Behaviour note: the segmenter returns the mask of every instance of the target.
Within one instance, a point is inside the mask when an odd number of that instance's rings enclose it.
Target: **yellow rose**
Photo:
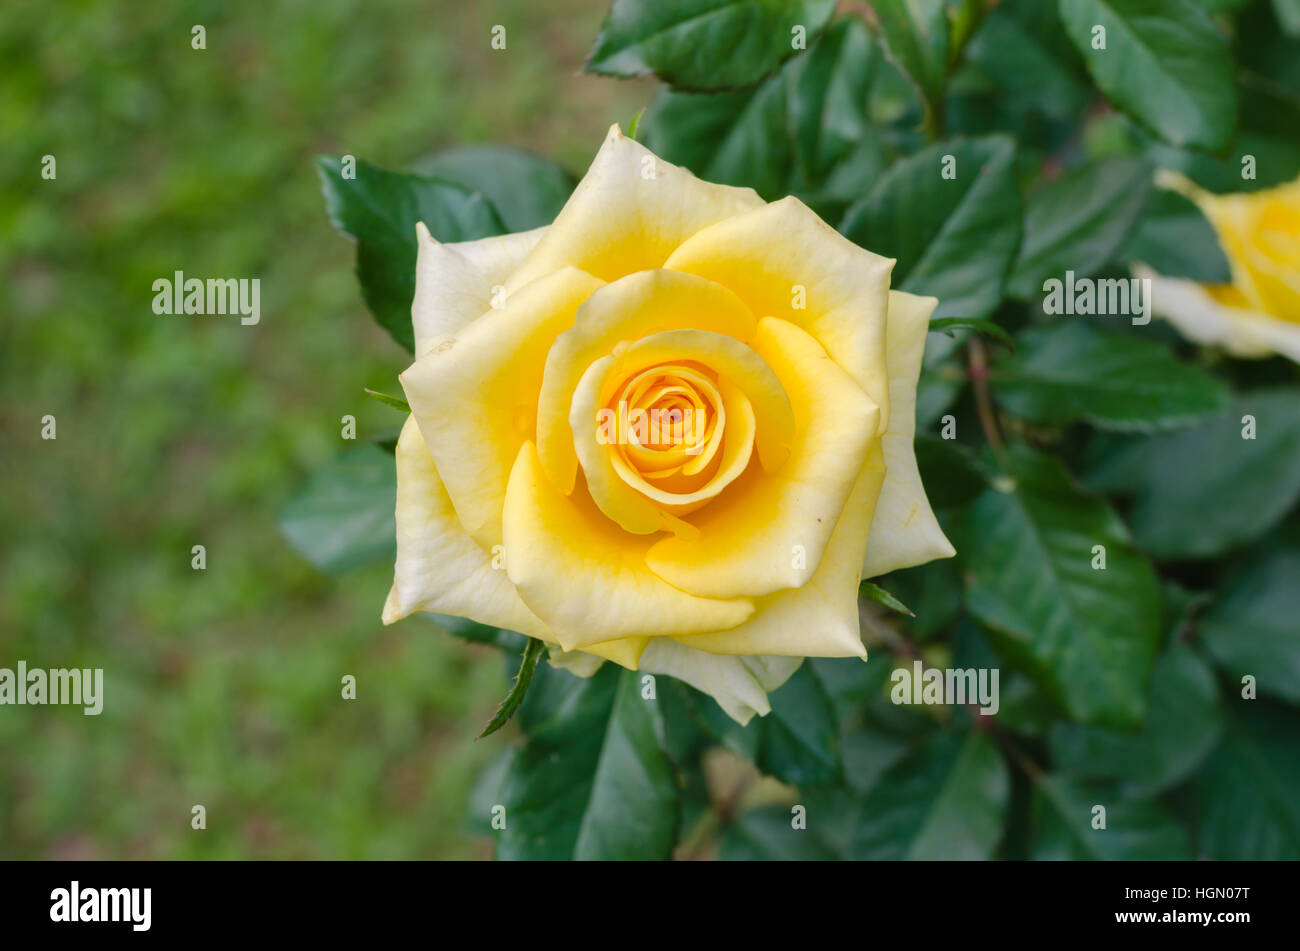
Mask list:
[[[385,624],[421,610],[463,616],[545,640],[552,663],[588,676],[603,660],[680,679],[712,695],[740,723],[769,710],[768,696],[808,657],[863,657],[857,601],[859,579],[954,554],[928,504],[913,453],[915,391],[933,300],[889,290],[892,261],[854,246],[793,197],[767,204],[751,190],[710,184],[658,158],[613,127],[587,174],[552,225],[534,231],[464,243],[439,244],[421,224],[413,319],[417,359],[400,377],[412,410],[397,445],[397,559]]]
[[[1152,278],[1153,309],[1178,327],[1183,334],[1196,342],[1217,345],[1241,357],[1263,357],[1278,353],[1300,363],[1300,180],[1275,188],[1249,193],[1213,195],[1176,176],[1165,176],[1164,182],[1192,197],[1214,227],[1231,268],[1232,283],[1224,285],[1202,285],[1189,281],[1159,277],[1146,268],[1137,268],[1139,276]]]

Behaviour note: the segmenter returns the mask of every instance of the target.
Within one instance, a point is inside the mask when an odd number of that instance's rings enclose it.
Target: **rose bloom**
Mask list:
[[[1203,285],[1191,281],[1161,277],[1145,268],[1134,269],[1139,276],[1152,278],[1153,309],[1195,342],[1220,346],[1238,357],[1265,357],[1278,353],[1300,363],[1300,180],[1278,187],[1255,192],[1214,195],[1177,176],[1165,176],[1162,180],[1193,199],[1214,227],[1231,268],[1232,283],[1223,285]]]
[[[543,639],[553,664],[587,677],[604,661],[680,679],[707,693],[740,723],[770,710],[768,696],[808,657],[867,657],[859,632],[859,579],[955,554],[926,501],[913,450],[916,384],[934,300],[889,290],[893,261],[854,246],[794,197],[767,204],[752,190],[707,183],[657,157],[614,127],[568,203],[548,228],[470,242],[439,244],[421,224],[413,315],[417,359],[400,377],[412,411],[397,442],[397,558],[384,623],[421,611],[457,615]]]

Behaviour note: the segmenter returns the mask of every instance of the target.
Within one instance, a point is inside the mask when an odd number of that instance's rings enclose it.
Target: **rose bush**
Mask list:
[[[419,610],[456,615],[542,639],[556,664],[588,676],[604,659],[632,669],[672,675],[711,695],[738,722],[770,710],[766,694],[785,682],[805,657],[866,657],[857,620],[859,579],[953,555],[925,497],[912,447],[917,380],[934,299],[889,290],[892,260],[855,246],[794,197],[766,203],[751,189],[710,184],[656,156],[614,127],[570,200],[550,227],[467,242],[440,244],[421,223],[413,317],[416,360],[400,377],[412,411],[397,443],[397,555],[394,582],[382,615],[388,624]],[[695,425],[656,435],[645,423],[684,418]]]
[[[1149,269],[1139,269],[1140,275],[1153,279],[1153,307],[1192,341],[1220,346],[1238,357],[1261,357],[1278,354],[1300,363],[1300,180],[1255,192],[1215,195],[1179,177],[1170,177],[1170,184],[1193,199],[1213,226],[1232,270],[1231,284],[1204,284],[1160,276]]]

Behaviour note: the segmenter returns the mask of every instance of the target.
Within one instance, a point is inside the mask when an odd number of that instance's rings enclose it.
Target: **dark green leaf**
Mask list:
[[[364,392],[379,402],[409,414],[411,411],[409,404],[402,398],[396,397],[367,388],[363,388]]]
[[[377,446],[364,446],[343,453],[315,472],[299,494],[282,508],[279,518],[282,533],[300,554],[323,571],[340,572],[363,564],[394,558],[396,530],[395,521],[396,473],[392,458]]]
[[[876,0],[871,7],[874,13],[874,25],[892,62],[914,83],[927,103],[938,103],[942,95],[948,60],[948,21],[943,0]]]
[[[1262,700],[1247,700],[1230,696],[1228,726],[1219,747],[1198,776],[1193,790],[1197,817],[1197,858],[1233,861],[1294,861],[1300,859],[1300,756],[1296,756],[1296,739],[1300,734],[1300,716],[1294,710]]]
[[[1060,724],[1051,735],[1052,758],[1057,770],[1082,779],[1109,780],[1119,784],[1121,791],[1142,797],[1165,791],[1191,774],[1213,749],[1223,728],[1223,713],[1217,684],[1208,666],[1186,644],[1176,643],[1158,660],[1153,671],[1147,715],[1141,729],[1133,733],[1071,724]]]
[[[441,151],[415,167],[416,173],[458,185],[471,192],[481,192],[490,202],[499,215],[505,230],[511,232],[530,230],[551,223],[566,202],[575,184],[568,172],[548,159],[523,150],[496,145],[472,145]]]
[[[495,210],[482,195],[453,184],[409,174],[387,171],[360,160],[355,165],[356,178],[343,178],[344,166],[339,158],[321,156],[317,161],[329,216],[335,227],[357,239],[357,272],[364,299],[378,322],[408,351],[414,348],[411,308],[414,291],[417,248],[415,224],[422,220],[436,239],[447,243],[502,234],[505,229]]]
[[[1087,106],[1091,90],[1077,53],[1067,39],[1055,4],[1047,0],[1004,0],[992,10],[966,49],[965,59],[976,66],[1015,107],[1032,108],[1052,117],[1074,118]]]
[[[529,737],[514,757],[502,789],[507,823],[497,842],[498,858],[547,860],[566,859],[665,859],[671,854],[678,826],[678,795],[672,767],[662,748],[663,720],[657,701],[641,699],[640,674],[607,665],[586,681],[564,673],[566,690],[561,697],[544,697],[545,715],[524,718]]]
[[[1137,476],[1136,499],[1128,520],[1138,542],[1159,558],[1209,558],[1263,535],[1294,506],[1300,494],[1300,390],[1283,388],[1240,394],[1229,417],[1135,443],[1129,453],[1126,468]],[[1243,439],[1243,418],[1248,415],[1255,419],[1255,439]]]
[[[810,828],[793,828],[791,807],[770,806],[746,811],[726,829],[722,837],[719,850],[719,859],[729,861],[824,861],[838,858],[836,852],[811,830],[822,817],[808,815],[807,820]]]
[[[518,672],[510,689],[499,705],[493,717],[477,737],[481,739],[499,730],[511,719],[522,703],[531,682],[539,660],[546,649],[543,641],[536,638],[529,638],[524,648]]]
[[[957,548],[966,573],[968,608],[995,633],[995,647],[1032,673],[1080,721],[1122,727],[1138,724],[1145,711],[1145,686],[1161,630],[1161,591],[1153,568],[1133,546],[1121,520],[1105,502],[1081,493],[1059,461],[1021,446],[1011,446],[1007,455],[1008,475],[969,506],[959,523]],[[1105,569],[1093,569],[1097,544],[1105,547]]]
[[[1159,803],[1123,796],[1110,786],[1078,783],[1059,776],[1047,776],[1036,785],[1031,819],[1032,857],[1038,860],[1186,860],[1192,856],[1188,834]],[[1105,829],[1093,828],[1095,806],[1105,808]]]
[[[1230,283],[1231,271],[1213,227],[1193,201],[1176,192],[1162,189],[1155,192],[1144,214],[1119,255],[1122,261],[1142,261],[1163,276],[1182,278],[1203,283]]]
[[[840,230],[857,244],[898,260],[891,279],[899,290],[937,296],[941,300],[933,318],[958,317],[974,320],[985,319],[1000,303],[1007,269],[1014,258],[1020,236],[1019,195],[1011,170],[1015,144],[1008,138],[996,136],[977,139],[958,138],[938,143],[896,163],[877,184],[872,193],[849,209]],[[954,169],[955,178],[944,178],[946,168]]]
[[[788,114],[785,70],[751,89],[710,94],[693,94],[663,90],[653,101],[642,124],[642,139],[648,148],[666,160],[684,166],[701,178],[723,184],[753,187],[763,197],[771,201],[786,194],[793,161],[793,147],[786,133]]]
[[[1152,189],[1152,168],[1143,160],[1130,158],[1111,158],[1085,165],[1044,186],[1031,200],[1026,209],[1023,239],[1007,291],[1022,301],[1041,297],[1046,279],[1065,280],[1067,270],[1082,278],[1093,274],[1116,254],[1138,217]]]
[[[930,321],[929,328],[931,332],[941,332],[951,337],[955,337],[954,330],[963,329],[985,334],[993,337],[1004,344],[1013,354],[1016,348],[1015,342],[1005,330],[997,324],[987,320],[971,320],[954,317]]]
[[[842,764],[838,742],[838,714],[831,698],[812,665],[804,663],[786,683],[770,695],[772,710],[765,717],[754,717],[744,728],[732,720],[709,697],[685,687],[692,713],[702,728],[718,742],[736,754],[753,762],[765,773],[792,785],[835,783],[842,778]]]
[[[486,625],[468,619],[450,615],[429,613],[427,617],[449,634],[465,641],[492,646],[514,654],[520,653],[524,646],[524,636],[515,632]]]
[[[1165,345],[1126,333],[1098,331],[1085,323],[1086,318],[1064,318],[1059,326],[1031,328],[1020,335],[1020,352],[994,368],[991,379],[997,401],[1009,412],[1040,424],[1055,425],[1081,419],[1101,428],[1123,431],[1150,431],[1180,427],[1229,411],[1232,402],[1227,388],[1207,373],[1175,358]]]
[[[1010,781],[1005,763],[987,733],[975,731],[967,733],[941,733],[890,768],[864,799],[850,849],[854,860],[978,860],[991,858],[1001,836],[1010,796]]]
[[[1300,0],[1272,0],[1273,8],[1278,21],[1287,35],[1293,38],[1300,38]]]
[[[1249,561],[1199,622],[1200,641],[1215,662],[1237,685],[1245,674],[1254,677],[1260,693],[1274,696],[1300,705],[1300,620],[1297,616],[1297,587],[1300,583],[1300,541],[1293,530],[1290,537],[1266,548]]]
[[[842,775],[836,715],[833,704],[811,665],[805,662],[782,686],[770,695],[772,711],[758,721],[762,733],[755,762],[763,772],[792,785],[836,783]]]
[[[1067,30],[1098,86],[1111,100],[1173,144],[1197,146],[1212,150],[1227,146],[1233,131],[1237,106],[1232,55],[1228,41],[1205,10],[1190,0],[1060,0],[1060,11]],[[1094,27],[1105,27],[1105,49],[1093,49]]]
[[[805,43],[810,43],[827,23],[834,9],[836,0],[615,0],[584,67],[585,71],[628,78],[653,73],[677,89],[707,91],[747,86],[757,82],[803,48],[796,43],[801,27]]]
[[[869,134],[870,126],[866,111],[870,86],[880,67],[879,50],[859,18],[847,18],[834,23],[808,52],[792,63],[788,78],[790,127],[797,157],[808,180],[820,180],[835,163],[846,157]]]
[[[883,588],[869,581],[862,581],[860,587],[860,594],[894,611],[915,618],[915,613],[899,600]]]

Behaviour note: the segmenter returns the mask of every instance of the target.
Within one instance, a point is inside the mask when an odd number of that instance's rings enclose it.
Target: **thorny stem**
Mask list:
[[[1003,462],[1004,450],[1004,443],[998,428],[993,404],[988,385],[988,368],[987,355],[982,341],[973,334],[968,342],[968,373],[975,395],[980,423],[988,442],[999,462]]]

